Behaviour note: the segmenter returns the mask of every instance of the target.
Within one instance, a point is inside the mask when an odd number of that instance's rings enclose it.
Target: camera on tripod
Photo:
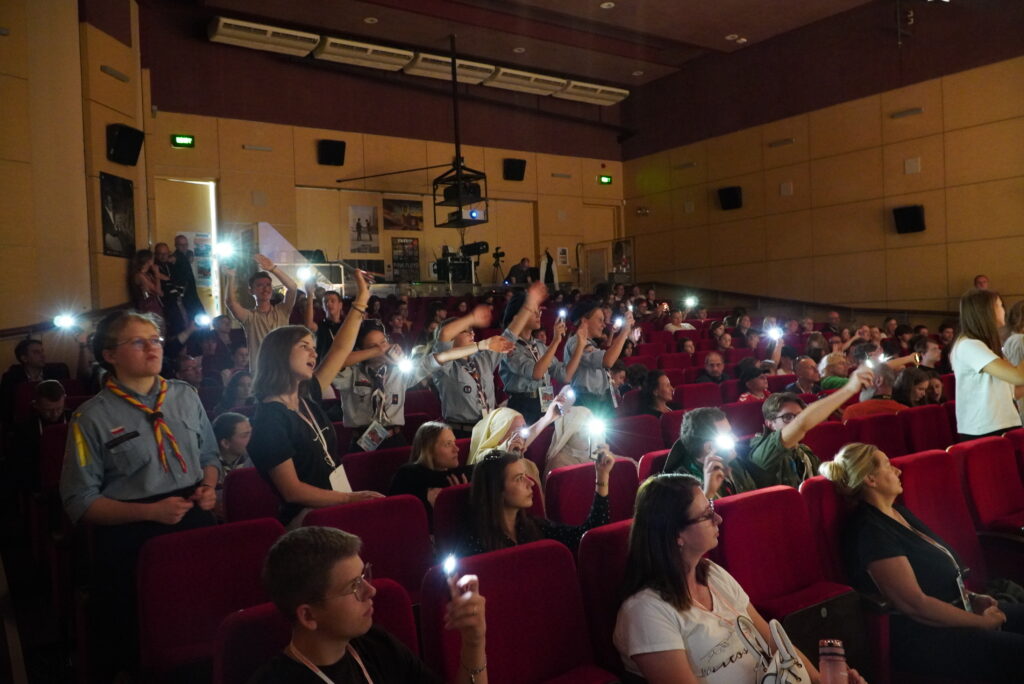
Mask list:
[[[497,263],[506,256],[506,252],[502,251],[500,246],[497,246],[492,254],[492,256]]]

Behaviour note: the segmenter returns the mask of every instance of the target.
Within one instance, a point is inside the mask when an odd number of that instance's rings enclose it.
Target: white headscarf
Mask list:
[[[591,442],[587,429],[594,415],[588,408],[580,406],[572,406],[555,425],[551,444],[548,450],[545,465],[545,474],[554,468],[591,462],[591,447],[604,442]]]

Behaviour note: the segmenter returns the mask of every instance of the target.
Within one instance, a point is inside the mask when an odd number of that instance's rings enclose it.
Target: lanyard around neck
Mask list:
[[[313,432],[315,441],[320,445],[323,451],[325,461],[332,469],[336,465],[332,456],[326,440],[322,432],[328,428],[320,428],[316,419],[308,405],[304,399],[300,399],[300,406],[296,412],[301,420],[307,424]],[[309,416],[303,415],[303,408]]]
[[[326,684],[334,684],[333,680],[326,676],[322,671],[294,646],[294,642],[290,642],[285,652],[290,656],[305,666]],[[367,684],[373,684],[373,681],[357,651],[349,643],[346,647],[346,653],[352,656],[359,667],[364,677]]]

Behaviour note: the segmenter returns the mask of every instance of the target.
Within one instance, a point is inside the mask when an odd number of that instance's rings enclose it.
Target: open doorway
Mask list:
[[[213,257],[212,249],[218,238],[217,223],[216,181],[201,179],[157,178],[154,185],[155,207],[153,242],[165,242],[173,248],[175,236],[183,235],[188,238],[189,248],[194,254],[192,264],[195,275],[198,295],[207,312],[216,315],[222,312],[219,272],[217,262]]]

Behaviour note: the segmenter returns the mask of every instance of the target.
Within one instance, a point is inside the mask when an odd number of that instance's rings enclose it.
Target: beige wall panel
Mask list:
[[[235,223],[252,223],[264,221],[275,225],[279,224],[296,225],[295,188],[290,177],[269,174],[241,173],[234,171],[224,171],[218,186],[218,212],[220,221]]]
[[[667,191],[670,187],[670,156],[668,150],[634,159],[624,162],[624,174],[626,178],[624,185],[624,197],[631,198]]]
[[[36,236],[39,231],[34,229],[33,205],[33,186],[31,165],[25,163],[0,160],[0,186],[3,190],[3,209],[0,213],[0,245],[32,247],[36,246]]]
[[[147,164],[151,166],[190,167],[201,169],[205,172],[219,168],[218,118],[212,117],[164,112],[159,112],[156,117],[146,116],[147,130],[145,146],[147,154]],[[195,148],[175,148],[171,146],[171,136],[177,134],[193,135],[195,139]]]
[[[0,159],[27,162],[31,159],[29,101],[29,81],[22,78],[4,75],[0,75]]]
[[[1024,117],[948,132],[945,136],[946,184],[952,186],[1024,175]]]
[[[543,240],[547,235],[541,234],[542,243],[538,246],[534,228],[536,210],[533,202],[503,201],[494,201],[491,206],[491,217],[489,225],[494,229],[488,241],[492,252],[499,246],[511,256],[510,265],[523,257],[530,258],[532,267],[538,265],[542,246],[550,246]],[[471,242],[486,239],[477,235],[483,235],[476,229],[470,229],[467,233],[466,242]],[[480,258],[481,265],[480,272],[486,268],[489,275],[493,259],[486,255]],[[585,217],[585,212],[581,212],[581,217]]]
[[[671,232],[638,235],[635,240],[635,246],[637,262],[645,272],[662,271],[671,271],[677,267],[674,258],[673,250],[667,248],[667,243],[674,238]]]
[[[701,226],[694,228],[674,230],[669,236],[669,242],[675,249],[670,250],[674,255],[674,267],[682,269],[692,269],[704,267],[711,263],[711,246],[709,238],[710,231],[715,229],[708,226]]]
[[[822,159],[816,159],[811,162],[812,205],[818,207],[879,197],[883,196],[882,152],[880,147],[873,148]]]
[[[583,211],[583,227],[584,241],[588,243],[611,240],[616,237],[620,207],[602,205],[584,204]],[[541,237],[544,244],[544,236],[542,232]],[[552,256],[558,256],[552,252]]]
[[[4,293],[16,293],[29,291],[29,296],[8,296],[3,307],[0,307],[0,327],[5,328],[22,326],[40,322],[47,317],[39,311],[43,301],[33,294],[43,281],[39,279],[36,263],[36,250],[27,246],[5,246],[0,252],[0,287]]]
[[[759,216],[764,213],[764,181],[762,172],[757,172],[748,175],[717,180],[708,184],[708,200],[709,214],[708,219],[710,223],[734,221]],[[742,190],[742,208],[727,211],[721,210],[717,192],[720,187],[740,186]]]
[[[623,196],[623,167],[622,162],[587,158],[580,158],[582,194],[584,198],[591,199],[621,200]],[[597,179],[602,175],[611,175],[612,183],[607,185],[599,183]]]
[[[6,0],[0,4],[0,25],[10,32],[0,40],[0,73],[24,78],[28,78],[28,27],[25,9],[26,0]]]
[[[886,270],[884,250],[855,254],[840,254],[814,259],[814,280],[813,297],[806,297],[817,301],[833,303],[842,303],[862,301],[883,301],[886,293],[885,280]]]
[[[968,127],[983,123],[1024,116],[1024,56],[945,76],[942,81],[946,130]]]
[[[1011,295],[1024,295],[1024,272],[1021,268],[1021,255],[1024,255],[1024,237],[1013,237],[953,244],[947,245],[947,254],[949,274],[949,297],[958,297],[973,285],[973,277],[978,274],[985,274],[990,278],[991,286],[1002,294]]]
[[[526,152],[504,149],[484,148],[484,170],[487,175],[488,185],[488,190],[493,196],[495,192],[525,193],[535,194],[537,190],[537,154],[530,152]],[[509,181],[503,179],[503,162],[505,158],[524,159],[526,163],[523,181]]]
[[[883,213],[883,202],[879,199],[812,210],[813,240],[815,256],[835,254],[864,252],[883,248],[885,244]]]
[[[1011,237],[1024,233],[1024,176],[1005,180],[951,187],[946,190],[946,201],[948,213],[948,233],[950,242],[1001,237]]]
[[[881,126],[881,99],[878,94],[815,111],[809,114],[810,156],[816,158],[835,155],[880,145],[882,141]]]
[[[765,291],[767,283],[767,270],[764,265],[760,264],[728,265],[717,266],[712,269],[712,287],[721,290],[753,294],[759,294]]]
[[[82,75],[83,97],[100,103],[129,117],[134,121],[137,113],[140,90],[138,59],[131,48],[89,24],[81,23],[81,38],[83,50]],[[127,83],[101,70],[102,66],[107,66],[129,77]],[[135,128],[141,128],[141,124],[135,122]]]
[[[763,168],[761,127],[753,127],[707,140],[708,170],[708,180],[714,180],[749,174]]]
[[[900,300],[895,300],[882,303],[885,307],[893,310],[902,309],[920,309],[940,311],[946,311],[955,310],[957,305],[955,302],[951,303],[949,299],[932,299]],[[944,320],[943,316],[934,317],[934,314],[921,315],[917,313],[911,317],[914,325],[919,323],[932,326],[930,332],[935,333],[939,324]]]
[[[537,196],[536,193],[497,191],[490,189],[490,178],[488,178],[489,190],[488,189],[490,199],[500,199],[530,201],[535,200]]]
[[[765,294],[769,296],[802,300],[818,299],[814,289],[814,259],[808,258],[793,258],[766,262],[762,267],[765,273]]]
[[[884,186],[886,195],[903,194],[935,189],[943,187],[945,178],[944,161],[943,136],[940,134],[887,145],[883,148]],[[920,172],[906,174],[906,163],[916,159],[920,162]]]
[[[810,257],[813,253],[813,242],[812,213],[808,210],[796,212],[771,215],[764,217],[766,251],[766,259],[772,261],[794,259],[800,257]]]
[[[657,194],[628,200],[624,208],[624,219],[626,235],[630,235],[657,232],[669,229],[673,226],[672,192],[663,192]],[[637,210],[646,211],[645,215],[638,214]]]
[[[942,84],[940,79],[934,79],[887,92],[881,94],[882,135],[885,144],[941,133],[943,129]],[[921,108],[924,112],[892,119],[892,114],[913,108]]]
[[[946,243],[947,237],[947,191],[941,189],[927,192],[889,197],[885,198],[883,218],[886,248],[890,249]],[[892,208],[910,205],[924,205],[926,230],[922,232],[902,234],[897,233],[892,212]]]
[[[583,241],[584,233],[584,206],[581,198],[572,196],[540,195],[537,199],[537,229],[542,241],[546,235],[577,235],[579,241]],[[532,241],[532,237],[522,236],[524,242],[528,239]],[[510,244],[502,247],[512,247]]]
[[[105,308],[119,305],[131,301],[127,286],[127,280],[129,260],[121,258],[105,256],[101,253],[94,253],[91,255],[92,261],[92,271],[95,279],[93,287],[94,301],[94,306],[98,308]]]
[[[808,160],[810,155],[808,115],[804,114],[766,124],[761,127],[764,163],[765,169],[791,165]],[[775,142],[780,142],[787,139],[793,139],[793,143],[783,144],[773,147],[768,144]]]
[[[83,249],[52,247],[36,250],[36,264],[40,278],[37,283],[44,283],[51,277],[55,287],[41,292],[35,314],[35,321],[51,320],[53,316],[66,311],[84,312],[90,309],[89,274],[88,252]]]
[[[677,280],[678,284],[695,288],[708,288],[712,287],[712,273],[710,268],[703,268],[685,269],[677,271]]]
[[[810,164],[806,162],[795,165],[769,169],[764,172],[764,212],[768,214],[795,211],[809,208],[811,203],[810,180]],[[781,186],[786,183],[791,184],[791,195],[782,195]]]
[[[690,227],[705,224],[708,220],[708,207],[709,193],[706,185],[702,184],[678,188],[671,191],[672,220],[675,227],[680,228]]]
[[[364,173],[370,175],[426,166],[426,141],[375,135],[364,135]],[[367,180],[366,188],[372,190],[407,192],[421,194],[429,194],[431,190],[430,180],[439,174],[430,175],[427,171],[421,171],[386,176]],[[435,171],[443,172],[444,168]]]
[[[695,185],[706,181],[708,172],[707,163],[707,146],[705,141],[699,142],[669,150],[670,183],[673,188]]]
[[[271,174],[294,177],[294,157],[292,127],[283,125],[222,118],[217,119],[220,166],[223,172],[233,171],[247,173]],[[245,146],[255,147],[264,149],[245,149]]]
[[[763,220],[759,217],[740,221],[713,225],[709,227],[712,265],[717,266],[733,264],[745,264],[764,261],[765,251],[765,236]]]
[[[97,176],[101,171],[138,182],[143,176],[145,168],[141,154],[138,163],[135,167],[116,163],[106,158],[106,126],[113,123],[119,123],[135,126],[134,120],[120,112],[95,101],[87,100],[84,103],[85,130],[86,174],[90,176]]]
[[[354,178],[363,176],[363,134],[299,127],[292,127],[293,135],[295,182],[297,186],[317,186],[327,188],[361,189],[365,187],[365,180],[337,183],[338,178]],[[345,160],[342,166],[321,165],[317,163],[316,149],[317,141],[322,139],[339,140],[346,142]]]
[[[209,186],[192,183],[185,183],[158,178],[154,183],[155,205],[153,238],[154,243],[165,242],[173,249],[173,239],[179,232],[208,232],[210,212],[209,205]]]
[[[559,195],[571,195],[582,196],[583,182],[581,178],[582,169],[579,158],[557,155],[537,154],[537,161],[538,169],[537,190],[538,194]]]
[[[900,299],[909,300],[941,297],[947,290],[947,273],[945,268],[946,246],[939,244],[899,249],[890,249],[886,251],[886,277],[887,299],[894,300]]]

